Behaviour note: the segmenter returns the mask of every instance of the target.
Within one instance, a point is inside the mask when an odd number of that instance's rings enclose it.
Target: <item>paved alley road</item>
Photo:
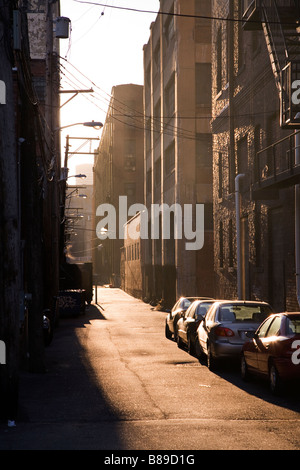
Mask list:
[[[241,381],[238,370],[231,367],[214,374],[186,352],[179,349],[175,343],[166,339],[164,335],[165,313],[153,310],[149,305],[135,299],[118,289],[98,288],[98,307],[92,305],[83,317],[62,319],[51,345],[46,349],[48,372],[43,375],[22,374],[21,390],[20,418],[15,429],[7,429],[4,424],[0,425],[1,436],[0,449],[89,449],[120,450],[179,450],[276,449],[300,449],[300,401],[298,392],[291,390],[283,397],[275,398],[271,395],[266,384],[256,381],[246,384]]]

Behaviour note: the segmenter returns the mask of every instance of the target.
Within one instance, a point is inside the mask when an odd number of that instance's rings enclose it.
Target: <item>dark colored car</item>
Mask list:
[[[199,343],[199,353],[206,356],[209,369],[213,370],[219,362],[219,359],[235,359],[239,360],[243,345],[247,340],[246,333],[250,331],[255,332],[260,325],[270,314],[274,313],[270,305],[264,302],[246,301],[231,301],[215,301],[207,313],[203,322],[201,322],[197,330],[197,334]]]
[[[256,332],[252,335],[248,334],[252,339],[244,345],[241,358],[241,373],[244,380],[248,379],[251,373],[257,374],[268,378],[269,380],[271,391],[275,393],[279,392],[285,382],[300,379],[300,312],[296,313],[281,313],[272,315],[260,325]]]
[[[165,334],[166,338],[170,339],[174,338],[175,341],[177,341],[176,332],[176,326],[179,319],[182,313],[186,311],[189,306],[196,300],[210,300],[209,298],[203,297],[180,297],[175,304],[172,309],[168,314],[166,318],[165,327]]]
[[[196,337],[197,329],[200,323],[204,318],[208,310],[215,301],[216,300],[198,300],[193,302],[184,313],[182,313],[177,323],[177,341],[178,347],[187,347],[189,354],[195,354],[195,349]]]

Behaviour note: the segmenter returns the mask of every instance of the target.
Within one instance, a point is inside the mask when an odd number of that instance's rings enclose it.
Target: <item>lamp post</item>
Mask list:
[[[92,120],[94,121],[83,122],[75,123],[60,127],[54,130],[58,131],[71,127],[79,125],[82,125],[86,127],[91,127],[99,130],[100,129],[104,126],[103,125],[101,122],[96,121]]]

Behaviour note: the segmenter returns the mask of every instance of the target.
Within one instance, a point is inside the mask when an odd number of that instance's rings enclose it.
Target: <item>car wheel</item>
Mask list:
[[[281,392],[282,386],[281,380],[279,376],[278,372],[274,364],[271,364],[269,370],[269,382],[271,391],[273,394],[277,394]]]
[[[250,376],[247,364],[245,358],[244,354],[242,354],[240,368],[241,372],[241,376],[244,381],[248,381],[250,377]]]
[[[195,342],[195,355],[199,361],[204,355],[204,354],[200,345],[198,337],[196,337]]]
[[[190,334],[188,334],[187,341],[187,345],[188,353],[191,355],[195,355],[194,345],[191,339]]]
[[[208,354],[207,355],[207,364],[210,371],[214,371],[217,367],[217,359],[213,356],[212,352],[211,347],[212,346],[208,345],[207,350]]]
[[[165,337],[168,339],[172,339],[172,334],[167,323],[166,322],[165,329]]]
[[[178,348],[183,349],[183,343],[179,335],[177,333],[177,344]]]
[[[177,342],[177,322],[174,321],[173,323],[174,333],[174,341]]]

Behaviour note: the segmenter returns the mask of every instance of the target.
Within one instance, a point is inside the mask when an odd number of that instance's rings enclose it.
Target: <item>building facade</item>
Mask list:
[[[179,295],[203,295],[212,296],[214,292],[213,261],[212,190],[212,153],[211,148],[212,138],[210,125],[211,109],[211,21],[205,18],[211,16],[211,2],[206,0],[164,0],[160,2],[160,11],[168,14],[158,14],[156,21],[150,26],[150,38],[144,49],[145,157],[145,192],[144,199],[149,215],[154,204],[170,208],[177,203],[183,210],[186,203],[193,207],[194,223],[196,204],[203,204],[205,209],[205,224],[204,247],[199,250],[187,250],[184,232],[182,238],[175,236],[175,214],[169,210],[162,210],[160,217],[160,234],[168,218],[170,226],[170,236],[166,238],[151,239],[145,254],[145,294],[146,298],[164,299],[166,303],[172,304]],[[152,223],[149,219],[149,230]]]
[[[114,214],[116,222],[116,234],[112,233],[111,227],[103,227],[108,230],[103,239],[97,238],[94,242],[93,258],[94,272],[102,282],[110,283],[116,286],[120,286],[120,271],[121,249],[123,245],[124,225],[130,217],[127,212],[132,204],[143,203],[143,189],[144,185],[143,174],[144,127],[143,108],[143,87],[135,84],[116,85],[112,90],[112,95],[103,129],[98,152],[95,156],[94,173],[94,194],[96,218],[95,223],[96,234],[101,236],[97,230],[97,226],[105,214],[100,212],[99,208],[105,204],[109,204]],[[126,203],[120,206],[120,197],[126,198]]]
[[[214,205],[216,296],[220,298],[237,298],[269,301],[276,311],[298,309],[295,273],[295,180],[291,180],[291,172],[283,178],[277,177],[295,165],[295,128],[282,125],[281,100],[282,94],[281,71],[285,64],[280,63],[282,54],[282,42],[276,43],[279,34],[272,34],[272,27],[282,28],[282,24],[273,22],[275,15],[283,22],[282,12],[293,14],[289,18],[298,17],[289,10],[293,2],[286,1],[272,2],[259,2],[226,1],[212,0],[212,17],[221,19],[213,21],[212,40],[213,47],[212,54],[212,106]]]

